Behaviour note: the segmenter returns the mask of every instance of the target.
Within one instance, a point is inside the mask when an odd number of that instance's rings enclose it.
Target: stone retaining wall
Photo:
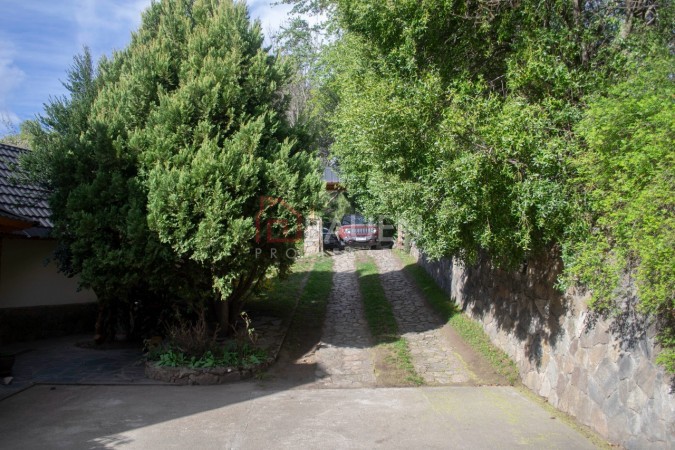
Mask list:
[[[527,262],[519,271],[507,272],[494,268],[486,258],[469,268],[454,260],[429,261],[414,248],[413,253],[441,287],[453,297],[466,313],[483,324],[484,329],[494,343],[504,350],[516,361],[523,383],[559,409],[572,415],[612,442],[628,448],[672,448],[675,444],[675,410],[674,379],[655,363],[654,327],[645,328],[635,310],[635,295],[623,300],[623,311],[617,318],[609,319],[595,316],[587,308],[588,295],[572,290],[562,295],[552,287],[563,265],[559,259],[545,259]]]

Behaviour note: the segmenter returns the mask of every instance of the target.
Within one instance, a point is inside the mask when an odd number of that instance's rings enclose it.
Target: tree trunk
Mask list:
[[[260,280],[260,276],[257,269],[253,269],[248,275],[242,275],[233,291],[226,300],[221,300],[214,298],[212,302],[215,317],[221,332],[227,335],[231,335],[235,331],[233,327],[239,318],[245,302],[251,292],[257,285]]]
[[[114,309],[108,301],[99,301],[99,309],[95,327],[95,333],[94,340],[96,344],[101,344],[113,341],[115,337],[116,329],[116,323]]]
[[[626,18],[621,28],[620,37],[625,40],[633,30],[634,20],[635,16],[643,11],[644,5],[644,0],[626,0]]]
[[[230,306],[228,301],[215,300],[215,305],[216,318],[218,326],[221,332],[226,335],[230,335],[232,331],[230,324]]]
[[[582,18],[582,0],[573,0],[573,10],[574,30],[576,37],[577,44],[580,50],[581,63],[583,66],[587,66],[589,62],[589,57],[588,50],[587,46],[583,40],[583,26],[584,26]]]

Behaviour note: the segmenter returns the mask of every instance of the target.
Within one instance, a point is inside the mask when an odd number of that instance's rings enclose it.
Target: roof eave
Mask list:
[[[0,233],[12,233],[24,230],[35,227],[37,224],[33,221],[16,218],[12,218],[6,217],[0,215]]]

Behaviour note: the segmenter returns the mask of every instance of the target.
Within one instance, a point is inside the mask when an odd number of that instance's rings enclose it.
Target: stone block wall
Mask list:
[[[322,219],[314,214],[312,214],[307,220],[304,227],[303,254],[308,256],[323,253]]]
[[[517,271],[509,272],[496,269],[485,256],[471,268],[452,260],[430,261],[414,248],[413,253],[441,287],[452,296],[466,313],[481,323],[493,342],[509,354],[517,364],[523,383],[559,409],[570,414],[612,442],[628,448],[675,448],[675,380],[654,363],[657,349],[654,339],[654,327],[645,327],[635,308],[635,295],[623,299],[622,313],[612,318],[599,317],[588,310],[588,294],[574,290],[561,294],[553,286],[563,265],[559,259],[546,257],[526,263]]]

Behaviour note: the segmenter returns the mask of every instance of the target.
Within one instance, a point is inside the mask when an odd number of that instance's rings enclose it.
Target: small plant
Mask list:
[[[218,329],[211,332],[205,317],[203,310],[195,323],[188,322],[179,317],[177,322],[168,328],[166,341],[160,342],[156,340],[152,342],[148,341],[148,350],[147,359],[157,361],[158,366],[173,367],[187,367],[192,369],[224,367],[251,368],[265,361],[267,357],[266,352],[252,347],[257,339],[255,331],[251,326],[251,321],[246,313],[242,313],[243,327],[235,329],[235,340],[225,344],[219,344],[216,339]]]
[[[165,352],[158,355],[159,359],[159,365],[163,366],[174,367],[186,365],[186,360],[185,355],[181,352],[170,349]]]
[[[193,369],[203,368],[206,369],[220,367],[233,367],[247,369],[260,364],[267,359],[267,354],[264,350],[246,346],[243,349],[239,350],[232,346],[224,346],[219,349],[214,351],[209,351],[199,357],[193,356],[191,357],[178,350],[169,348],[148,358],[157,361],[157,365],[168,367],[187,367]]]
[[[233,326],[233,332],[235,340],[237,353],[242,361],[245,361],[250,350],[250,345],[255,345],[258,339],[258,335],[251,326],[252,321],[246,312],[241,312],[240,315],[241,320],[240,323]]]
[[[244,368],[248,368],[253,367],[260,364],[265,361],[267,357],[267,353],[261,349],[257,349],[249,347],[246,352],[241,358],[241,363]]]
[[[214,351],[218,346],[216,339],[218,331],[218,327],[211,331],[205,316],[205,310],[201,309],[198,318],[195,322],[188,321],[179,316],[176,322],[167,328],[167,339],[169,346],[191,357],[200,357],[210,351]]]
[[[254,328],[251,327],[252,322],[249,316],[246,312],[241,312],[240,317],[244,327],[233,326],[234,335],[238,344],[243,345],[249,340],[253,345],[257,342],[258,336]]]

